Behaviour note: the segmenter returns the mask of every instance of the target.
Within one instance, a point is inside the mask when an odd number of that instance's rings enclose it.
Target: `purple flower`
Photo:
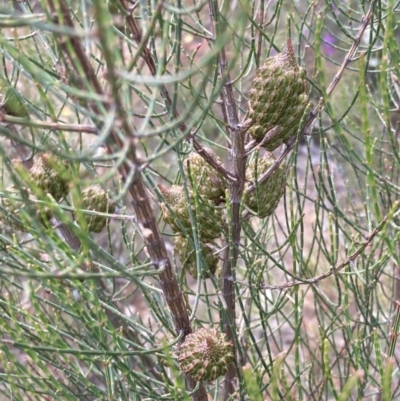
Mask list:
[[[334,55],[335,53],[335,48],[332,46],[335,44],[336,40],[336,38],[332,35],[329,33],[325,33],[322,37],[322,50],[325,55],[329,57]]]

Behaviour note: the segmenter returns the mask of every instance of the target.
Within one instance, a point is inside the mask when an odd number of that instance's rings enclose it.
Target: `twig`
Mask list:
[[[33,154],[25,146],[21,144],[17,141],[11,140],[11,144],[18,154],[24,167],[28,170],[33,166]],[[18,131],[13,125],[8,125],[8,129],[17,137],[19,136],[19,132]]]
[[[247,142],[245,149],[246,153],[246,157],[247,156],[264,145],[264,144],[270,140],[270,138],[274,137],[277,132],[281,129],[278,125],[267,132],[262,140],[259,142],[253,139],[248,144]]]
[[[343,356],[344,352],[347,348],[349,344],[344,344],[332,362],[329,366],[329,370],[331,371],[338,362]],[[326,380],[324,376],[320,378],[320,379],[313,390],[310,393],[307,397],[305,401],[310,401],[313,397],[316,392],[320,391],[320,388],[324,385],[325,381]],[[352,326],[352,331],[354,331],[356,326]]]
[[[191,136],[191,140],[194,148],[199,155],[212,167],[217,171],[223,175],[228,181],[237,181],[237,179],[235,175],[230,171],[221,163],[220,163],[213,157],[211,153],[206,150],[197,140],[196,138],[192,137]]]
[[[344,71],[350,62],[352,62],[355,54],[360,43],[363,35],[372,17],[372,11],[376,1],[372,1],[369,9],[367,13],[363,18],[363,22],[357,35],[354,40],[354,42],[343,61],[339,70],[334,77],[328,88],[326,92],[328,96],[330,95],[335,88],[339,82],[342,76]]]
[[[135,148],[132,143],[127,153],[127,160],[119,166],[119,170],[124,180],[127,180],[131,173],[132,166],[136,169],[135,176],[129,187],[129,191],[132,197],[132,201],[137,217],[138,224],[142,229],[143,237],[145,241],[149,255],[155,268],[164,268],[160,275],[160,280],[169,306],[175,318],[175,323],[178,336],[182,330],[186,336],[190,331],[190,327],[184,301],[171,267],[168,257],[164,242],[159,232],[145,188],[140,173],[140,163],[136,156]],[[105,95],[88,58],[82,47],[80,42],[71,37],[71,43],[74,49],[74,53],[81,64],[85,68],[85,72],[96,93],[103,96]],[[69,7],[64,0],[59,2],[63,15],[63,21],[66,26],[74,27],[73,23],[69,14]],[[122,142],[120,137],[115,130],[112,130],[110,137],[120,150],[125,146]],[[130,128],[121,114],[123,128],[130,132]],[[95,113],[101,113],[95,104],[89,104]],[[109,98],[118,105],[119,101],[118,96],[114,97],[110,96]],[[110,77],[113,69],[108,58],[109,76]],[[112,155],[113,151],[112,146],[108,143],[107,148]],[[107,44],[103,42],[105,54],[107,50]],[[105,39],[99,30],[100,38]],[[111,105],[105,105],[109,108]],[[52,0],[48,3],[53,3]]]
[[[314,277],[310,279],[298,279],[282,284],[269,285],[265,284],[255,287],[261,290],[277,290],[281,291],[290,288],[303,285],[319,285],[319,282],[334,274],[336,274],[340,271],[345,267],[352,264],[356,258],[362,254],[366,248],[370,245],[374,238],[378,235],[385,225],[387,221],[387,216],[381,222],[374,230],[354,253],[348,257],[346,261],[336,266],[332,266],[329,270],[322,274]],[[244,286],[251,287],[247,282],[237,280],[237,284],[238,283]]]
[[[35,128],[42,128],[52,130],[58,130],[72,132],[87,133],[94,134],[98,134],[98,130],[95,126],[78,124],[68,124],[48,122],[41,121],[16,117],[0,112],[0,122],[9,123],[15,125],[21,125],[30,127]]]

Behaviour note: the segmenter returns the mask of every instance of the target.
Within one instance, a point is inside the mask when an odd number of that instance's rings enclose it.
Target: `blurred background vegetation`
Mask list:
[[[394,1],[365,1],[251,0],[225,1],[32,0],[0,2],[0,77],[2,100],[0,134],[1,170],[0,287],[0,400],[322,400],[400,400],[399,346],[400,316],[399,204],[396,197],[400,194],[399,109],[400,94],[399,3]],[[232,323],[236,348],[234,392],[227,392],[223,377],[205,384],[206,398],[187,384],[175,357],[180,339],[175,317],[164,294],[165,285],[146,245],[148,234],[136,214],[130,184],[140,175],[165,244],[193,331],[200,327],[222,328],[226,313],[219,269],[212,279],[190,277],[174,251],[174,232],[161,218],[160,207],[163,197],[158,185],[191,185],[185,177],[183,160],[193,151],[192,135],[203,146],[212,149],[229,168],[230,141],[221,98],[228,71],[240,122],[246,119],[248,93],[256,72],[266,58],[284,50],[287,37],[292,39],[298,64],[307,70],[315,114],[311,114],[312,124],[298,134],[298,139],[290,149],[285,144],[274,152],[276,157],[283,156],[287,171],[286,191],[272,217],[243,219],[238,259],[232,277],[235,292],[236,320]],[[55,155],[70,164],[69,193],[58,199],[40,191],[27,203],[25,174],[42,153]],[[82,206],[85,188],[100,184],[115,208],[96,213]],[[101,233],[88,232],[91,216],[108,221]],[[213,249],[221,258],[228,241],[217,240]],[[18,110],[7,108],[7,96],[12,98]],[[221,49],[225,49],[227,65],[221,67]],[[41,219],[49,209],[52,217],[45,225]],[[198,270],[205,268],[203,258],[197,258]],[[12,204],[20,213],[6,214]],[[82,56],[90,62],[90,69],[82,65]],[[130,159],[133,146],[136,160]]]

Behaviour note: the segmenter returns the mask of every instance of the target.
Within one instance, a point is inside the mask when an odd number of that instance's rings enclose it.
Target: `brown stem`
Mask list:
[[[28,170],[33,166],[33,156],[31,151],[25,146],[21,144],[17,141],[11,140],[11,144],[18,154],[24,167]],[[17,137],[19,136],[19,132],[18,131],[14,125],[8,125],[8,129]]]
[[[219,62],[219,72],[224,84],[221,91],[221,102],[224,119],[229,131],[231,147],[229,154],[229,170],[238,179],[235,181],[229,181],[229,187],[231,223],[231,228],[229,233],[228,244],[224,252],[222,272],[222,292],[227,309],[224,318],[225,331],[229,340],[235,345],[236,330],[235,293],[233,274],[237,261],[240,242],[241,226],[240,206],[244,188],[246,163],[245,146],[245,137],[239,124],[239,120],[237,108],[229,72],[227,68],[227,60],[225,46],[220,49]],[[228,399],[234,394],[236,385],[236,369],[233,362],[229,368],[225,376],[224,400]],[[217,2],[209,0],[209,11],[214,41],[218,32],[219,17],[217,9]]]
[[[132,168],[134,171],[134,176],[128,184],[128,190],[131,196],[133,206],[138,224],[141,229],[147,252],[155,269],[161,269],[159,276],[160,285],[164,293],[167,304],[172,314],[177,335],[183,334],[182,340],[191,332],[189,319],[183,295],[180,289],[170,262],[164,241],[158,228],[147,192],[141,176],[141,170],[142,164],[136,156],[136,142],[133,137],[133,131],[124,114],[120,99],[114,65],[114,60],[109,48],[109,44],[104,34],[107,30],[107,26],[102,26],[102,22],[99,18],[99,39],[103,47],[105,61],[111,89],[111,94],[105,94],[98,80],[89,60],[78,39],[72,36],[70,39],[74,54],[70,56],[71,61],[74,60],[74,67],[80,67],[75,64],[77,60],[83,68],[94,91],[110,100],[104,105],[108,110],[112,107],[118,111],[119,123],[129,142],[125,160],[118,168],[124,182],[130,180]],[[114,129],[110,134],[110,139],[106,145],[108,152],[113,155],[115,148],[120,151],[126,147],[118,132]],[[62,14],[63,24],[73,28],[73,23],[65,0],[60,0],[59,3]],[[200,385],[194,396],[195,401],[207,401],[207,396],[204,385]],[[135,39],[140,37],[140,33],[132,16],[128,15],[126,19],[129,27],[137,30],[132,32]],[[101,111],[96,104],[90,102],[89,106],[93,112],[102,115]],[[189,384],[191,389],[195,388],[196,383],[188,377]],[[147,48],[143,47],[144,53],[149,52]],[[52,0],[49,1],[54,9],[54,4]],[[97,1],[97,7],[101,6]],[[102,6],[106,7],[105,2]]]
[[[197,140],[194,136],[191,140],[192,140],[193,146],[197,153],[212,167],[217,171],[221,173],[227,180],[232,181],[237,181],[237,179],[234,174],[230,171],[221,163],[216,160],[211,153],[206,150]]]

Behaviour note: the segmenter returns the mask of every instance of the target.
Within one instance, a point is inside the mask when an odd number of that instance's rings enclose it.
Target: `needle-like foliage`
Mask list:
[[[0,401],[207,400],[400,400],[399,360],[400,306],[400,179],[399,122],[400,84],[399,21],[400,5],[394,1],[241,0],[237,1],[30,0],[0,2]]]

